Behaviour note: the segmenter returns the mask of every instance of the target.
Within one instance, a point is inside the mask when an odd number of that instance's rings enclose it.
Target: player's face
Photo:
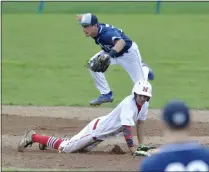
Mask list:
[[[87,37],[92,36],[90,37],[95,37],[97,34],[97,27],[95,26],[90,26],[92,25],[83,27],[83,31]]]
[[[88,38],[91,34],[91,26],[86,26],[84,27],[83,25],[83,31],[84,33]]]
[[[148,96],[140,95],[137,94],[135,100],[136,98],[136,102],[140,105],[142,105],[150,98]]]

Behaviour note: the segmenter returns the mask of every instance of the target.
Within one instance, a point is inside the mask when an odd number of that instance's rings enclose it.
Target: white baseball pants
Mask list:
[[[99,143],[101,143],[101,141],[95,143],[96,139],[97,141],[96,134],[96,128],[99,126],[97,126],[100,119],[98,118],[97,118],[93,120],[84,128],[76,135],[74,136],[69,140],[63,141],[60,145],[61,149],[62,147],[62,152],[70,153],[73,152],[78,151],[78,150],[90,147],[92,148],[96,146]]]
[[[111,58],[111,65],[118,64],[122,66],[128,73],[130,77],[134,83],[141,79],[143,79],[147,80],[148,78],[149,69],[146,65],[142,67],[141,57],[137,44],[133,42],[133,43],[129,50],[128,49],[128,53],[124,53],[124,55],[116,58]],[[110,92],[111,91],[107,81],[105,77],[104,73],[100,72],[94,72],[90,70],[90,72],[94,80],[96,86],[98,90],[99,90],[101,94],[106,94]],[[106,53],[102,50],[96,54],[90,59],[92,59],[98,56],[99,55]]]

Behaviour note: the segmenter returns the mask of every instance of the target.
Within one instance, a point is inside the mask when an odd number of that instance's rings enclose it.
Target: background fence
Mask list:
[[[83,13],[87,12],[98,13],[126,13],[124,12],[131,13],[146,13],[151,14],[155,13],[170,14],[199,14],[209,14],[209,2],[158,2],[160,1],[152,2],[48,2],[39,1],[35,2],[2,2],[2,13],[35,13],[39,12],[48,13]]]

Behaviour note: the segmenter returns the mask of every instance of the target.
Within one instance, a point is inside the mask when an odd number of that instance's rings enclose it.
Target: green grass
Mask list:
[[[150,14],[155,13],[156,7],[156,2],[45,2],[44,7],[44,13],[82,13],[86,12],[101,13],[116,13],[114,14],[127,12],[130,13],[139,13],[143,14],[147,13]],[[161,13],[164,14],[209,14],[209,2],[161,2]],[[40,2],[26,2],[2,2],[2,9],[3,13],[37,13]]]
[[[85,37],[75,18],[75,14],[46,14],[42,15],[32,14],[3,14],[2,19],[2,56],[3,54],[2,67],[2,98],[3,104],[63,105],[70,106],[86,106],[91,99],[96,97],[99,93],[96,89],[89,72],[84,66],[86,60],[100,50],[91,39]],[[112,15],[104,14],[98,14],[99,19],[104,22],[113,24],[121,28],[135,41],[139,44],[142,57],[155,71],[156,79],[153,83],[153,98],[151,104],[152,109],[160,107],[170,98],[177,98],[186,100],[191,107],[196,108],[209,108],[209,93],[208,89],[209,83],[209,51],[208,47],[209,43],[208,35],[209,25],[209,15],[165,15],[131,14],[127,15],[119,14]],[[106,74],[107,79],[111,87],[115,94],[115,100],[113,104],[108,104],[104,106],[113,107],[131,92],[132,82],[127,73],[119,66],[112,66]]]

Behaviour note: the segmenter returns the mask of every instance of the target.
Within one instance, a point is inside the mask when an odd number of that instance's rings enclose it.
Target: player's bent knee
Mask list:
[[[81,149],[82,149],[91,144],[94,142],[93,136],[92,134],[88,134],[86,135],[79,137],[81,138],[76,138],[73,140],[71,140],[63,141],[60,145],[58,149],[60,153],[73,153]]]

